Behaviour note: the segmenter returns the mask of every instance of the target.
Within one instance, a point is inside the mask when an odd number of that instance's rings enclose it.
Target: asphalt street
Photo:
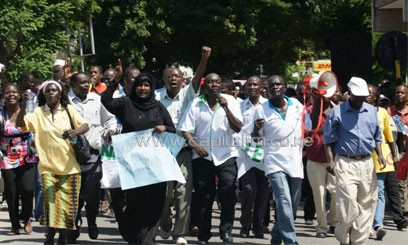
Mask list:
[[[86,219],[84,219],[81,235],[76,242],[79,244],[126,244],[120,235],[116,223],[114,219],[103,214],[100,214],[97,219],[100,234],[97,240],[91,240],[88,236]],[[45,238],[45,227],[41,226],[38,222],[33,222],[33,232],[25,235],[22,229],[21,234],[17,236],[7,236],[6,234],[10,229],[10,224],[8,220],[8,211],[4,208],[0,210],[0,243],[9,244],[40,244],[44,242]],[[298,213],[298,217],[296,221],[296,230],[299,244],[314,245],[324,245],[339,244],[333,234],[329,234],[327,238],[319,238],[315,237],[315,229],[313,225],[307,225],[304,223],[302,207],[300,207]],[[396,227],[393,223],[391,218],[387,213],[385,223],[385,228],[388,232],[381,242],[370,238],[367,245],[389,245],[408,244],[408,231],[398,231]],[[254,238],[252,233],[248,239],[239,237],[240,226],[239,222],[240,210],[240,205],[237,203],[234,226],[233,230],[234,244],[270,244],[270,234],[266,234],[263,239]],[[210,244],[224,244],[219,237],[218,228],[220,213],[216,205],[214,205],[213,218],[212,222],[213,226],[212,228],[213,236],[210,240]],[[174,240],[162,240],[158,234],[156,240],[156,244],[175,244]],[[189,244],[197,244],[197,238],[193,236],[187,236],[186,238]],[[268,228],[272,228],[273,224],[271,223]]]

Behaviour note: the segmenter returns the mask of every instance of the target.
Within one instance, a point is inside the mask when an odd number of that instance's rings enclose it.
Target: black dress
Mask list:
[[[151,233],[156,231],[154,228],[160,219],[166,195],[167,182],[162,182],[156,184],[135,188],[124,191],[126,206],[124,212],[118,212],[117,217],[120,232],[124,240],[131,244],[148,244],[152,238],[156,235]],[[154,100],[154,106],[145,110],[135,107],[135,101],[128,97],[124,97],[111,99],[116,86],[108,86],[108,89],[102,94],[101,99],[104,106],[120,120],[123,126],[122,133],[140,131],[153,128],[158,125],[164,125],[167,132],[175,132],[175,127],[167,110],[160,102]],[[114,200],[119,203],[122,200]]]

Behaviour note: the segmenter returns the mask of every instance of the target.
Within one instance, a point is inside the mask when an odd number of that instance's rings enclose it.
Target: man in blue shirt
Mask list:
[[[337,216],[339,223],[336,227],[335,232],[336,238],[343,244],[365,244],[369,235],[369,230],[373,220],[373,214],[375,210],[377,198],[377,184],[376,175],[373,162],[371,158],[371,153],[375,150],[379,157],[380,164],[385,168],[385,161],[382,154],[381,147],[382,138],[376,110],[374,107],[364,101],[369,94],[367,84],[363,79],[356,77],[352,77],[348,84],[349,92],[350,96],[349,100],[332,109],[326,121],[324,129],[324,141],[327,158],[330,165],[327,170],[332,174],[336,176],[336,196]],[[336,154],[335,159],[332,153]]]

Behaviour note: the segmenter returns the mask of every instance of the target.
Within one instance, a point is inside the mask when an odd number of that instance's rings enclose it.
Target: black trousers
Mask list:
[[[219,166],[215,166],[214,163],[203,158],[198,158],[192,160],[193,174],[193,182],[197,203],[197,209],[200,213],[199,231],[198,240],[207,241],[212,237],[211,229],[212,209],[216,188],[216,175],[219,179],[218,188],[218,197],[222,207],[221,211],[219,231],[222,237],[226,233],[231,233],[233,225],[235,208],[237,198],[235,192],[237,187],[236,185],[237,173],[236,158],[231,158]]]
[[[254,167],[248,171],[240,178],[242,189],[240,193],[241,207],[241,213],[240,222],[242,226],[242,230],[247,233],[248,233],[251,228],[251,223],[254,226],[252,227],[254,234],[263,233],[263,221],[265,214],[268,202],[269,196],[269,185],[267,177],[265,176],[265,172]]]
[[[116,221],[119,223],[123,215],[123,211],[126,205],[125,196],[124,191],[120,188],[111,188],[113,189],[109,189],[109,190],[111,197],[111,202],[110,206],[114,212]]]
[[[399,181],[397,178],[397,173],[398,172],[395,171],[391,172],[387,172],[386,177],[384,182],[385,186],[386,194],[388,198],[389,204],[390,209],[393,216],[393,219],[395,223],[397,223],[405,219],[402,209],[400,196],[399,191],[399,187],[398,185]]]
[[[166,196],[167,182],[161,182],[161,183],[130,189],[125,191],[126,201],[126,208],[124,213],[119,220],[119,230],[124,240],[131,244],[144,244],[153,235],[151,233],[160,219]]]
[[[12,169],[4,169],[0,171],[4,180],[4,194],[7,202],[10,221],[13,229],[19,229],[20,227],[19,220],[20,218],[25,221],[29,221],[33,207],[34,183],[35,170],[33,163],[25,163],[23,166]],[[22,210],[19,216],[19,198],[21,194]]]
[[[102,178],[102,169],[100,157],[98,151],[98,154],[92,154],[91,160],[85,165],[81,165],[81,186],[79,199],[78,214],[78,218],[80,218],[81,211],[85,204],[86,214],[88,225],[96,225],[96,219],[99,211],[99,207],[101,198],[101,188],[100,181]]]

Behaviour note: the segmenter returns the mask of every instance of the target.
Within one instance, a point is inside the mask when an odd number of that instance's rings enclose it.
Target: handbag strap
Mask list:
[[[68,107],[66,107],[66,111],[68,115],[71,127],[71,129],[73,129],[74,131],[75,128],[73,124],[73,123],[72,119],[68,110]]]

